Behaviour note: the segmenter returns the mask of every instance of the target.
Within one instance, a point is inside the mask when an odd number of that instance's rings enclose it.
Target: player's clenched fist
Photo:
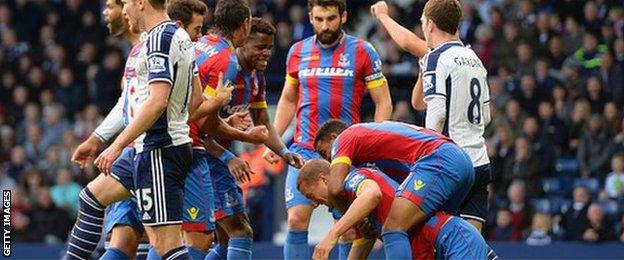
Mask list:
[[[247,133],[249,139],[248,141],[252,143],[260,144],[264,143],[268,139],[268,135],[269,133],[266,127],[264,126],[258,126],[251,128]]]
[[[386,2],[384,1],[380,1],[375,4],[371,6],[371,14],[374,18],[378,19],[382,16],[384,15],[388,15],[388,6]]]

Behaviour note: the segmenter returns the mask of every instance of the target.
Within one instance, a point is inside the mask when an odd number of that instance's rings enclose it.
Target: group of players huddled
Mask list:
[[[284,259],[326,259],[338,244],[340,259],[361,259],[367,257],[377,239],[383,240],[386,259],[497,259],[480,234],[487,208],[487,186],[491,177],[483,136],[484,127],[489,121],[487,73],[474,52],[462,44],[457,35],[462,8],[457,0],[429,0],[421,18],[425,41],[389,18],[386,2],[381,1],[371,7],[371,13],[388,31],[397,44],[420,59],[421,74],[413,91],[412,104],[416,109],[427,109],[426,128],[389,121],[392,109],[389,87],[382,71],[382,63],[372,44],[345,33],[341,28],[347,21],[346,0],[308,0],[309,16],[315,35],[293,44],[286,60],[286,78],[273,123],[269,120],[265,98],[266,81],[264,73],[273,49],[276,30],[269,21],[252,17],[245,0],[218,0],[214,15],[215,27],[202,36],[202,23],[208,7],[200,0],[107,0],[103,13],[110,33],[133,43],[121,81],[122,93],[115,106],[89,138],[76,149],[71,160],[84,167],[104,144],[109,144],[93,162],[103,173],[81,190],[79,215],[68,242],[67,259],[88,259],[95,250],[102,233],[109,235],[106,251],[100,259],[252,259],[252,231],[238,183],[248,181],[253,173],[246,162],[230,151],[231,140],[267,145],[264,159],[275,164],[280,156],[289,164],[285,191],[288,231],[284,248]],[[327,204],[337,222],[312,253],[308,245],[308,230],[312,210],[319,204]],[[374,123],[360,123],[361,105],[367,90],[375,104]],[[281,138],[295,116],[296,127],[293,145],[287,148]]]

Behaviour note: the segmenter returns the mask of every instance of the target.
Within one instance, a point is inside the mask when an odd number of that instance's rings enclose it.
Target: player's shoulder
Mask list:
[[[423,58],[424,60],[426,71],[433,71],[440,68],[440,64],[444,65],[453,66],[453,57],[455,57],[459,54],[464,52],[466,47],[459,41],[449,41],[428,52]]]
[[[289,55],[290,56],[291,55],[300,54],[306,47],[309,48],[308,46],[310,46],[311,47],[315,40],[315,38],[314,36],[310,36],[310,37],[305,38],[298,41],[292,44],[290,48]]]
[[[346,34],[344,39],[345,43],[347,49],[354,48],[358,51],[369,53],[372,52],[376,52],[376,50],[372,43],[366,40],[352,35]]]
[[[367,179],[366,169],[362,168],[358,168],[352,167],[346,178],[345,177],[344,185],[348,190],[352,191],[356,191],[358,187],[361,182]]]

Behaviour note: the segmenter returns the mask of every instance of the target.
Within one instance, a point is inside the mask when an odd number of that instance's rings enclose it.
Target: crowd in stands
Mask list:
[[[560,240],[595,242],[624,240],[624,122],[624,0],[462,0],[464,16],[459,32],[461,39],[475,50],[489,71],[490,104],[493,120],[486,130],[487,145],[493,168],[491,210],[485,235],[490,241],[513,241],[541,245]],[[120,92],[120,79],[129,44],[123,40],[108,35],[101,13],[103,1],[73,0],[9,0],[0,2],[0,185],[3,190],[12,190],[12,213],[13,241],[63,243],[75,218],[80,189],[99,172],[93,167],[81,169],[69,162],[73,149],[90,134],[115,103]],[[372,41],[382,58],[394,101],[393,119],[422,124],[424,112],[412,110],[409,101],[418,71],[418,59],[400,50],[383,28],[375,23],[368,13],[368,7],[376,1],[348,1],[349,21],[345,30]],[[286,57],[291,44],[312,34],[305,0],[249,0],[254,15],[271,19],[277,27],[276,47],[267,72],[269,97],[280,96]],[[425,0],[399,0],[391,2],[390,15],[405,26],[420,35],[419,20]],[[266,207],[258,206],[264,193],[283,189],[269,183],[284,174],[265,178],[250,187],[248,201],[252,218],[267,218]],[[205,16],[206,28],[212,23],[211,11]],[[254,228],[261,229],[262,224],[254,220]],[[275,167],[265,171],[277,175]],[[206,3],[213,8],[214,0]]]

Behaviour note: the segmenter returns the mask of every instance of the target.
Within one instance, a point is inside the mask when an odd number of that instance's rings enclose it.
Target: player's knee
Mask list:
[[[242,237],[253,238],[253,231],[249,222],[247,221],[243,221],[245,222],[242,222],[238,225],[236,225],[232,228],[230,233],[230,237]]]
[[[110,247],[115,248],[120,250],[132,258],[133,258],[136,253],[137,249],[141,236],[139,233],[132,228],[128,226],[117,226],[113,228],[110,240]]]
[[[288,229],[290,230],[303,231],[308,230],[310,218],[311,218],[311,211],[307,210],[303,210],[302,208],[292,208],[288,210],[288,217],[287,221]]]
[[[186,244],[187,246],[195,248],[201,251],[207,252],[209,250],[212,243],[214,239],[214,233],[212,232],[198,232],[195,231],[191,232],[185,232],[185,238]]]

